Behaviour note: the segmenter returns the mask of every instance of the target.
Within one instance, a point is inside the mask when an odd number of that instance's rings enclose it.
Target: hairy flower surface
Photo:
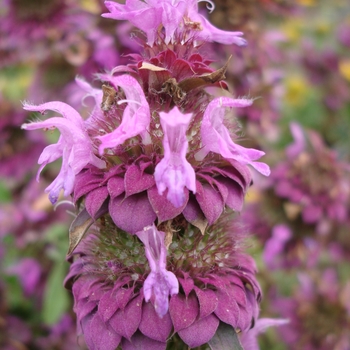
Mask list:
[[[243,32],[229,32],[221,30],[213,26],[209,21],[199,14],[198,7],[198,0],[191,0],[187,1],[181,0],[177,0],[173,1],[165,0],[156,1],[152,0],[143,1],[139,0],[128,0],[125,5],[110,1],[105,2],[106,6],[110,12],[102,16],[119,20],[127,20],[147,34],[147,42],[151,47],[155,43],[160,25],[165,29],[165,43],[168,44],[174,41],[175,34],[178,34],[190,32],[190,37],[208,42],[213,41],[225,44],[230,44],[245,45],[246,41],[242,38]],[[211,12],[214,8],[214,4],[210,1],[208,1],[211,7]]]
[[[201,159],[206,156],[209,151],[221,154],[225,158],[234,159],[244,164],[249,164],[252,166],[264,175],[268,176],[270,172],[269,168],[265,163],[253,162],[265,154],[264,152],[253,149],[247,149],[234,143],[231,138],[228,129],[224,126],[223,121],[225,111],[225,107],[244,107],[252,105],[252,100],[239,99],[235,99],[220,97],[210,102],[204,114],[201,129],[203,148],[197,155],[197,159]]]
[[[60,190],[63,189],[66,196],[72,193],[75,177],[87,164],[92,164],[99,168],[105,167],[105,163],[95,155],[92,148],[92,144],[86,132],[83,120],[77,111],[68,105],[60,102],[49,102],[37,106],[24,104],[24,109],[31,111],[39,111],[43,113],[46,110],[52,110],[62,114],[64,118],[54,117],[44,121],[33,122],[29,124],[23,124],[22,128],[26,130],[33,130],[42,128],[47,129],[57,128],[61,132],[61,136],[56,144],[47,146],[42,153],[39,159],[40,168],[38,172],[38,178],[43,168],[48,164],[62,157],[62,162],[61,171],[52,184],[45,189],[49,194],[50,202],[55,203],[58,198]]]
[[[99,137],[102,143],[99,148],[101,154],[105,148],[116,147],[128,139],[129,139],[142,133],[144,144],[148,143],[147,133],[150,121],[150,112],[148,103],[146,100],[142,89],[136,80],[132,77],[128,75],[122,75],[117,77],[112,77],[106,76],[105,80],[109,81],[116,88],[121,87],[125,94],[126,100],[117,101],[120,103],[127,103],[127,107],[124,109],[122,122],[121,122],[120,126],[107,135]]]
[[[159,194],[162,194],[168,187],[168,192],[167,199],[176,207],[181,207],[185,201],[185,196],[183,188],[186,187],[194,193],[196,192],[195,175],[195,171],[186,159],[186,155],[188,147],[188,143],[186,137],[186,131],[192,116],[191,114],[182,114],[176,106],[168,113],[160,113],[160,119],[164,134],[163,146],[164,148],[164,157],[156,166],[154,175]]]
[[[164,243],[165,233],[157,230],[157,229],[154,225],[143,228],[145,230],[135,233],[144,244],[147,258],[150,266],[151,272],[144,282],[143,290],[145,301],[148,302],[153,294],[155,298],[155,309],[158,315],[162,318],[168,311],[168,299],[169,295],[178,294],[179,288],[179,284],[175,276],[172,272],[166,270],[166,260],[167,250]]]

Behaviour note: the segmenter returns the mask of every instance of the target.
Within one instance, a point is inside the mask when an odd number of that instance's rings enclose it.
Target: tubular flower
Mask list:
[[[102,101],[103,97],[103,91],[100,89],[94,88],[86,81],[82,78],[77,76],[75,79],[75,82],[77,86],[86,93],[83,97],[83,101],[86,98],[90,97],[94,98],[95,106],[91,114],[92,118],[88,118],[85,123],[87,126],[89,129],[89,125],[94,123],[94,121],[99,120],[103,120],[104,116],[103,115],[103,111],[101,108]]]
[[[157,34],[160,25],[164,26],[165,36],[164,40],[166,44],[174,42],[175,34],[187,34],[189,30],[191,37],[209,42],[213,41],[225,44],[236,44],[240,46],[245,45],[246,41],[242,38],[243,32],[229,32],[221,30],[213,26],[203,16],[199,14],[198,5],[199,0],[174,0],[176,1],[162,0],[158,1],[152,0],[143,1],[139,0],[128,0],[125,5],[120,4],[110,1],[104,2],[110,12],[102,16],[119,20],[129,20],[132,24],[146,33],[148,45],[153,46],[156,40]],[[214,4],[209,0],[210,10],[214,10]]]
[[[242,335],[241,342],[243,346],[244,349],[254,350],[258,350],[260,349],[257,337],[260,333],[264,333],[268,328],[272,327],[276,327],[285,325],[289,323],[289,319],[275,319],[263,318],[258,320],[255,326],[251,330],[246,333]]]
[[[99,168],[105,168],[105,162],[100,159],[94,154],[92,143],[86,132],[83,121],[78,112],[68,105],[60,102],[50,102],[35,106],[24,103],[24,109],[31,111],[38,111],[43,112],[46,110],[52,110],[62,114],[64,118],[53,117],[45,121],[40,121],[21,125],[24,130],[33,130],[42,128],[47,129],[57,128],[61,132],[61,136],[56,144],[47,146],[42,153],[38,162],[41,166],[38,172],[37,179],[44,167],[48,164],[62,157],[62,166],[59,174],[50,186],[46,187],[46,192],[49,192],[49,198],[52,203],[56,202],[58,198],[60,190],[64,188],[64,195],[70,195],[73,189],[75,177],[86,165],[91,164]]]
[[[164,241],[165,233],[157,230],[154,225],[143,228],[145,229],[136,233],[136,234],[140,240],[144,243],[146,254],[151,270],[151,272],[144,282],[143,290],[145,301],[148,302],[153,294],[155,298],[155,309],[158,315],[162,318],[168,311],[168,296],[171,295],[178,294],[179,288],[179,284],[175,275],[171,272],[166,270],[166,256],[167,252]]]
[[[150,120],[150,112],[148,103],[140,86],[134,78],[128,75],[124,75],[116,77],[111,77],[107,75],[105,76],[101,76],[101,78],[113,84],[115,88],[122,87],[127,99],[119,101],[119,103],[127,103],[127,106],[124,111],[122,121],[119,127],[107,135],[101,136],[99,138],[102,142],[99,148],[100,153],[102,154],[105,148],[115,147],[121,144],[126,140],[142,133],[145,143],[147,142],[147,130]]]
[[[216,42],[227,45],[234,44],[241,46],[245,46],[247,43],[245,39],[240,37],[244,34],[241,32],[232,32],[221,30],[212,25],[206,18],[199,14],[198,7],[198,0],[193,0],[186,2],[188,3],[187,14],[187,18],[184,19],[185,25],[188,24],[191,26],[196,25],[199,31],[195,33],[195,38],[203,40],[207,42]],[[210,0],[205,1],[208,2],[210,11],[214,11],[214,3]]]
[[[186,154],[188,147],[188,143],[186,137],[186,131],[192,116],[191,114],[182,114],[176,106],[168,113],[160,113],[160,119],[164,134],[163,144],[164,148],[164,157],[156,167],[154,175],[160,196],[167,187],[168,191],[167,199],[176,207],[180,207],[184,204],[185,200],[184,188],[185,186],[194,193],[196,189],[195,180],[195,174],[194,170],[190,164],[186,159]]]
[[[196,156],[198,160],[203,159],[210,151],[221,154],[224,158],[236,160],[243,164],[248,164],[252,166],[262,174],[268,176],[270,173],[270,169],[266,164],[254,161],[264,155],[264,152],[253,149],[247,149],[233,142],[231,138],[228,130],[223,123],[225,111],[226,107],[244,107],[252,105],[252,100],[240,99],[235,99],[220,97],[210,102],[204,114],[201,130],[203,149],[198,152]]]

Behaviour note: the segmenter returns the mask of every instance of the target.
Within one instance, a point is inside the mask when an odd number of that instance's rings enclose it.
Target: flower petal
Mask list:
[[[163,144],[164,150],[164,157],[156,166],[154,175],[159,194],[161,195],[168,188],[167,198],[176,208],[180,207],[184,205],[186,198],[184,188],[185,186],[194,193],[196,192],[195,174],[194,170],[190,164],[186,159],[188,144],[186,136],[186,131],[193,114],[182,114],[176,106],[168,113],[160,112],[160,119],[164,134]]]
[[[101,140],[101,144],[98,148],[101,155],[105,148],[112,148],[124,143],[126,140],[141,134],[144,144],[150,143],[148,129],[150,121],[150,111],[149,106],[142,89],[140,85],[136,79],[129,75],[113,76],[105,74],[99,76],[101,80],[104,80],[112,84],[117,90],[119,85],[123,90],[126,96],[126,101],[127,105],[124,111],[121,124],[112,132],[106,135],[97,137]]]
[[[254,161],[264,155],[264,152],[258,150],[245,148],[233,142],[231,138],[228,130],[223,123],[225,107],[244,107],[252,105],[252,100],[240,99],[233,99],[226,97],[221,97],[215,99],[209,103],[204,114],[201,129],[201,136],[203,145],[203,149],[197,153],[196,157],[197,161],[202,159],[211,151],[219,154],[226,159],[234,159],[243,164],[248,164],[252,166],[262,174],[268,176],[270,173],[270,169],[266,164]]]
[[[198,299],[199,301],[200,308],[200,312],[199,319],[204,318],[211,314],[216,309],[218,304],[218,300],[216,294],[213,290],[209,289],[203,289],[203,290],[197,287],[195,287],[195,291]]]
[[[132,163],[127,169],[125,173],[125,189],[126,197],[136,193],[142,192],[155,185],[154,176],[142,171],[138,165]]]
[[[187,189],[184,190],[185,196],[185,200],[183,205],[179,207],[175,207],[165,196],[159,194],[156,186],[155,186],[147,190],[149,200],[155,213],[156,212],[159,223],[172,219],[179,215],[183,210],[187,203],[189,195]]]
[[[90,329],[88,332],[85,330],[84,334],[89,334],[92,339],[94,345],[93,349],[115,350],[118,346],[122,338],[119,334],[116,333],[111,330],[110,331],[104,322],[103,322],[98,313],[96,313],[93,317],[90,324]]]
[[[62,166],[59,174],[52,184],[46,188],[46,192],[49,192],[49,198],[53,204],[57,201],[61,189],[64,189],[64,193],[67,197],[73,190],[75,177],[86,165],[91,164],[99,168],[105,168],[105,162],[98,158],[94,153],[92,143],[85,129],[84,121],[76,110],[64,103],[54,101],[42,104],[37,106],[25,104],[23,108],[30,111],[39,111],[42,113],[46,110],[52,110],[61,113],[64,118],[56,117],[50,118],[44,121],[33,122],[29,124],[23,124],[22,128],[28,130],[34,130],[40,128],[49,129],[54,128],[58,128],[61,133],[59,140],[55,145],[51,145],[45,148],[39,159],[39,164],[42,164],[39,170],[38,175],[45,165],[61,157],[62,157]]]
[[[133,336],[130,341],[123,339],[122,344],[122,349],[125,350],[165,350],[167,346],[167,342],[161,342],[151,339],[140,332],[136,332]]]
[[[197,181],[197,188],[196,199],[207,220],[208,220],[209,225],[213,224],[220,216],[223,211],[224,207],[224,203],[221,194],[208,184],[202,184]]]
[[[151,272],[144,282],[143,291],[146,302],[150,300],[151,296],[154,296],[155,300],[154,306],[157,313],[161,318],[168,312],[169,302],[169,295],[177,294],[179,290],[179,285],[178,281],[173,273],[166,270],[166,259],[167,251],[164,240],[165,238],[165,233],[161,231],[158,231],[154,224],[151,226],[146,227],[141,231],[137,232],[136,234],[145,246],[145,251],[151,270]]]

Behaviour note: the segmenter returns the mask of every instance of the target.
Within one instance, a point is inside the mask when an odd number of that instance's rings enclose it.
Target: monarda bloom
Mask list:
[[[67,287],[72,288],[75,302],[74,307],[77,317],[79,332],[84,334],[89,349],[115,349],[119,346],[123,349],[183,349],[198,347],[211,341],[221,324],[227,324],[238,333],[245,334],[254,324],[258,314],[258,303],[262,295],[255,276],[256,269],[253,260],[242,252],[243,235],[233,222],[230,214],[222,217],[202,235],[183,218],[178,218],[176,226],[172,221],[172,232],[168,222],[159,226],[166,232],[159,231],[154,225],[147,228],[133,236],[117,228],[111,219],[106,216],[103,224],[98,222],[93,233],[79,245],[73,254],[74,261],[65,282]]]
[[[265,153],[239,145],[239,128],[233,110],[251,105],[252,100],[232,97],[212,97],[204,89],[207,85],[228,89],[224,81],[227,64],[217,71],[209,67],[210,61],[201,54],[205,40],[242,45],[241,33],[220,32],[198,13],[197,1],[146,1],[130,0],[123,5],[106,2],[111,12],[107,17],[129,20],[145,33],[144,53],[131,55],[132,62],[128,65],[115,67],[111,72],[97,75],[102,88],[93,87],[81,79],[76,81],[95,105],[86,120],[68,105],[56,102],[36,106],[25,104],[27,110],[43,112],[47,109],[59,112],[62,116],[25,124],[25,130],[57,127],[62,134],[57,143],[46,148],[38,161],[43,166],[62,156],[61,173],[47,190],[52,201],[56,201],[60,188],[67,195],[71,194],[79,212],[71,225],[68,255],[72,265],[65,285],[73,290],[79,333],[84,335],[89,349],[176,349],[209,345],[216,350],[221,336],[229,334],[238,343],[237,333],[246,333],[256,322],[261,292],[255,277],[256,270],[253,260],[242,252],[244,235],[234,223],[234,213],[241,210],[246,192],[251,183],[250,165],[265,176],[269,174],[268,165],[257,161]],[[83,239],[89,229],[91,234]]]
[[[69,4],[66,0],[61,1],[57,0],[28,2],[19,0],[2,0],[0,3],[1,7],[0,20],[0,34],[1,40],[0,44],[1,60],[0,65],[13,64],[29,58],[41,60],[48,55],[47,47],[53,42],[57,41],[63,33],[68,33],[72,26],[75,20],[73,13],[77,10],[77,6]],[[34,57],[40,51],[40,57]]]
[[[288,201],[289,207],[293,209],[294,219],[300,214],[304,223],[309,224],[315,224],[319,233],[326,233],[330,230],[332,223],[344,223],[346,219],[348,202],[349,202],[348,167],[346,163],[339,160],[335,151],[329,148],[327,148],[320,136],[315,131],[304,131],[299,124],[293,123],[291,126],[291,131],[295,142],[288,146],[286,152],[287,160],[278,164],[273,173],[273,179],[275,187],[275,191],[278,196]]]
[[[281,327],[279,331],[281,338],[285,344],[287,349],[306,349],[311,350],[346,349],[350,349],[350,339],[348,330],[350,326],[349,306],[350,286],[348,281],[342,281],[340,269],[328,268],[324,270],[313,270],[307,274],[305,273],[298,275],[299,285],[297,290],[289,297],[274,296],[273,305],[274,309],[282,316],[288,318],[290,322],[287,327]]]

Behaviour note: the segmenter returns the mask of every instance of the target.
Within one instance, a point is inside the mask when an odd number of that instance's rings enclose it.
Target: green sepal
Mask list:
[[[239,340],[238,335],[233,327],[225,323],[221,322],[215,334],[212,339],[208,342],[209,347],[210,345],[211,350],[244,350]]]

